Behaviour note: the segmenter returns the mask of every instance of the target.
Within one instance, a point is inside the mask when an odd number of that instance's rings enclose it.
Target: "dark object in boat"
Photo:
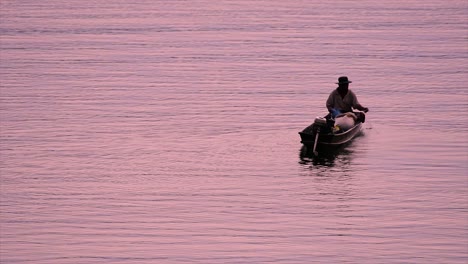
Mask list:
[[[347,143],[351,141],[361,130],[362,124],[365,120],[365,115],[361,112],[357,112],[359,113],[354,113],[355,117],[355,122],[352,127],[345,131],[341,130],[338,126],[335,126],[335,119],[332,119],[330,115],[327,115],[323,117],[317,117],[314,122],[299,133],[301,137],[301,142],[308,148],[312,147],[314,155],[318,155],[317,149],[319,148],[322,149],[334,147],[338,147]]]

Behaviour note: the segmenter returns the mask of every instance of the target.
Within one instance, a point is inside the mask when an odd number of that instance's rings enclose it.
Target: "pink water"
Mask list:
[[[0,162],[0,263],[401,263],[468,263],[468,88],[467,66],[468,4],[462,0],[438,1],[286,1],[117,1],[21,1],[3,0],[0,4]],[[339,75],[348,75],[361,103],[370,108],[362,135],[335,156],[314,160],[302,155],[298,132],[326,111],[325,101]]]

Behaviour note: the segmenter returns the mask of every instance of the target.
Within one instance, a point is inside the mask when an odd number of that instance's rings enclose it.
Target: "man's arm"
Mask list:
[[[356,109],[364,112],[366,113],[370,110],[366,107],[363,107],[362,105],[358,103],[359,104],[357,104],[353,107],[356,108]]]
[[[332,113],[334,106],[334,102],[333,93],[330,93],[330,94],[326,102],[326,106],[329,112]]]
[[[358,102],[357,97],[354,93],[352,93],[353,99],[353,108],[357,109],[366,113],[370,110],[368,108],[363,106]]]

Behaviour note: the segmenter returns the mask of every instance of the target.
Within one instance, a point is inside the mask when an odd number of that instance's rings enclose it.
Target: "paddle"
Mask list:
[[[314,141],[313,154],[316,156],[318,156],[318,152],[316,150],[318,139],[320,131],[320,127],[319,127],[316,132],[315,140]]]

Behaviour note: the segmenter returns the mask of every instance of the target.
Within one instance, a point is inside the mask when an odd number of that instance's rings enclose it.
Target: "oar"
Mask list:
[[[318,156],[318,152],[316,150],[318,139],[320,131],[320,128],[317,128],[316,134],[314,142],[313,153],[316,156]]]

